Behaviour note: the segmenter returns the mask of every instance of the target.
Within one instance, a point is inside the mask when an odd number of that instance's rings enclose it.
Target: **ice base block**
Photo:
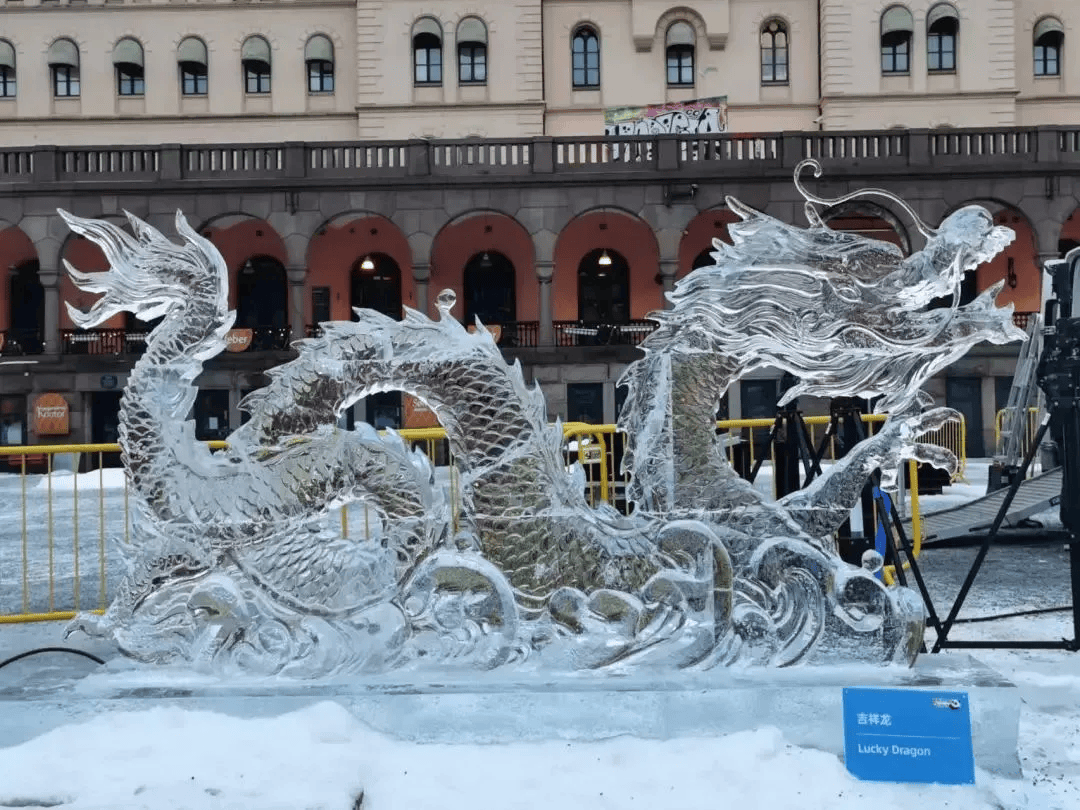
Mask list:
[[[239,717],[277,716],[327,699],[345,706],[367,726],[392,736],[421,743],[493,743],[529,740],[596,740],[623,735],[655,739],[717,736],[765,726],[777,726],[791,743],[844,755],[842,697],[845,686],[960,691],[969,695],[976,766],[1010,778],[1021,776],[1017,742],[1021,698],[1017,688],[996,672],[967,655],[925,656],[913,668],[848,666],[795,668],[782,670],[739,669],[655,676],[645,672],[557,675],[516,671],[472,672],[404,672],[391,676],[315,682],[278,679],[217,679],[159,667],[99,672],[80,679],[30,680],[0,688],[0,746],[11,746],[62,725],[110,711],[139,711],[163,704]]]

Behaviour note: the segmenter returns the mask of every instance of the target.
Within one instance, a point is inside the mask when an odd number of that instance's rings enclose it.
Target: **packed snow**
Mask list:
[[[409,743],[371,730],[336,703],[325,702],[279,717],[254,719],[162,706],[138,712],[111,713],[55,729],[19,745],[0,749],[0,807],[127,808],[214,810],[225,808],[357,808],[419,810],[551,810],[555,808],[697,808],[724,806],[761,809],[872,808],[879,810],[907,808],[1074,810],[1080,807],[1080,654],[1040,650],[986,650],[974,655],[1017,685],[1024,699],[1019,741],[1024,777],[1017,781],[978,769],[974,786],[880,784],[857,781],[834,754],[790,745],[779,730],[767,727],[720,737],[660,741],[626,737],[590,742],[560,741],[490,745]],[[1058,546],[994,549],[962,616],[1063,606],[1070,602],[1066,552]],[[100,475],[53,473],[53,493],[80,493],[69,513],[56,506],[51,519],[89,521],[80,540],[92,550],[104,534],[114,543],[123,526],[98,526],[97,503],[113,518],[123,503],[122,478],[116,470]],[[1073,637],[1070,614],[1061,611],[957,626],[952,638],[1060,639]],[[0,568],[0,608],[18,606],[20,589],[14,566],[19,557],[14,496],[20,484],[15,476],[0,476]],[[924,552],[922,566],[941,611],[946,610],[973,558],[975,549],[931,549]],[[0,660],[32,647],[58,642],[62,624],[0,625]],[[984,493],[983,462],[971,459],[967,482],[952,486],[939,498],[922,499],[924,511]],[[0,688],[48,673],[48,657],[39,655],[0,669]],[[31,544],[31,557],[44,567],[44,546]],[[44,513],[29,519],[35,528],[49,517]],[[90,649],[75,636],[63,644]],[[110,583],[117,555],[108,556]],[[51,563],[60,570],[67,558],[56,557]],[[82,660],[87,674],[96,666]]]

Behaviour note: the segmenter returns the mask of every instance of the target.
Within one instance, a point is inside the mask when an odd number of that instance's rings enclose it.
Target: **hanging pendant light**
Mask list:
[[[360,265],[360,269],[365,272],[371,272],[375,270],[375,264],[373,260],[370,255],[365,256]]]
[[[612,260],[605,248],[598,260],[598,265],[606,267],[612,265]]]

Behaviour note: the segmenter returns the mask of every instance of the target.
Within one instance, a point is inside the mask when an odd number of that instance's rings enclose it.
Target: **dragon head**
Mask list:
[[[228,272],[224,260],[213,244],[196,233],[178,210],[176,217],[177,232],[184,240],[183,244],[175,244],[145,222],[125,211],[132,234],[109,222],[78,217],[59,208],[60,215],[72,230],[97,244],[105,255],[110,268],[102,272],[82,272],[64,260],[66,269],[76,287],[86,292],[102,295],[85,313],[65,302],[73,324],[81,328],[93,328],[122,312],[130,312],[148,322],[196,299],[205,302],[209,297],[222,311],[228,308]]]

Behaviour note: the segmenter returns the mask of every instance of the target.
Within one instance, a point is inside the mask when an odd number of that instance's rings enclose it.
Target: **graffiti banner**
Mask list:
[[[609,108],[605,110],[605,135],[610,136],[665,134],[700,134],[725,132],[727,128],[726,96],[721,96],[684,102],[677,102],[639,107],[627,107]]]

